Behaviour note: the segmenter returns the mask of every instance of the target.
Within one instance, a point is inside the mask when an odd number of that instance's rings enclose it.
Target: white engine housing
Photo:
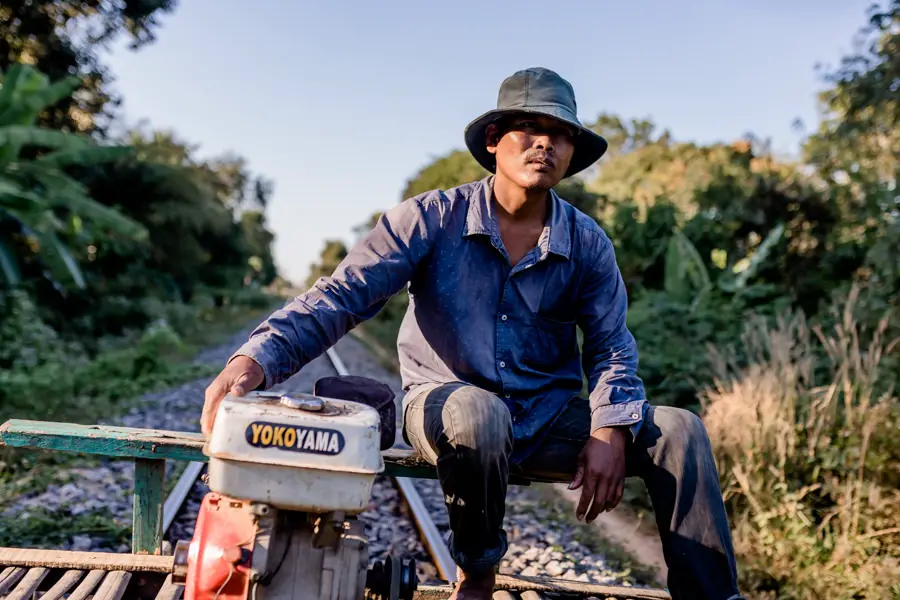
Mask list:
[[[280,509],[316,513],[340,511],[350,514],[362,512],[368,504],[375,476],[385,470],[380,449],[380,417],[375,409],[359,403],[302,394],[278,394],[253,392],[244,397],[226,396],[219,407],[204,453],[210,457],[208,471],[210,489],[224,495],[268,504]]]

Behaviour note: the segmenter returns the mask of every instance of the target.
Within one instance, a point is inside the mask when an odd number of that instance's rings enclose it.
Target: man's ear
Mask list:
[[[499,142],[499,129],[497,125],[492,123],[487,126],[485,133],[485,141],[487,150],[492,154],[496,154],[497,146]]]

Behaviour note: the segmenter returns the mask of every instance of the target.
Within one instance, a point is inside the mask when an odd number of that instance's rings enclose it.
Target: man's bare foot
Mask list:
[[[495,581],[495,572],[492,570],[487,573],[476,576],[468,575],[458,568],[457,573],[458,582],[456,588],[453,593],[449,596],[448,600],[491,600]]]

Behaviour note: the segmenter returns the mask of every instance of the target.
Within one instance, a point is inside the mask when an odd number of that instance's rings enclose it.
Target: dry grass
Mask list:
[[[758,318],[748,321],[739,348],[710,351],[717,375],[714,385],[703,394],[704,419],[716,452],[746,587],[752,598],[900,598],[900,493],[896,488],[899,414],[898,400],[881,364],[898,342],[885,340],[886,317],[872,333],[861,332],[853,313],[859,294],[854,289],[835,315],[835,326],[828,331],[808,324],[802,314],[785,314],[772,325]]]

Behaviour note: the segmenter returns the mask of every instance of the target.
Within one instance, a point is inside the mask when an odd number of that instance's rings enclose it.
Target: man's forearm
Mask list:
[[[586,355],[586,363],[590,365],[589,376],[589,398],[591,409],[591,431],[604,427],[629,427],[635,437],[639,429],[646,404],[646,394],[642,380],[637,375],[637,350],[634,338],[625,328],[608,347]]]

